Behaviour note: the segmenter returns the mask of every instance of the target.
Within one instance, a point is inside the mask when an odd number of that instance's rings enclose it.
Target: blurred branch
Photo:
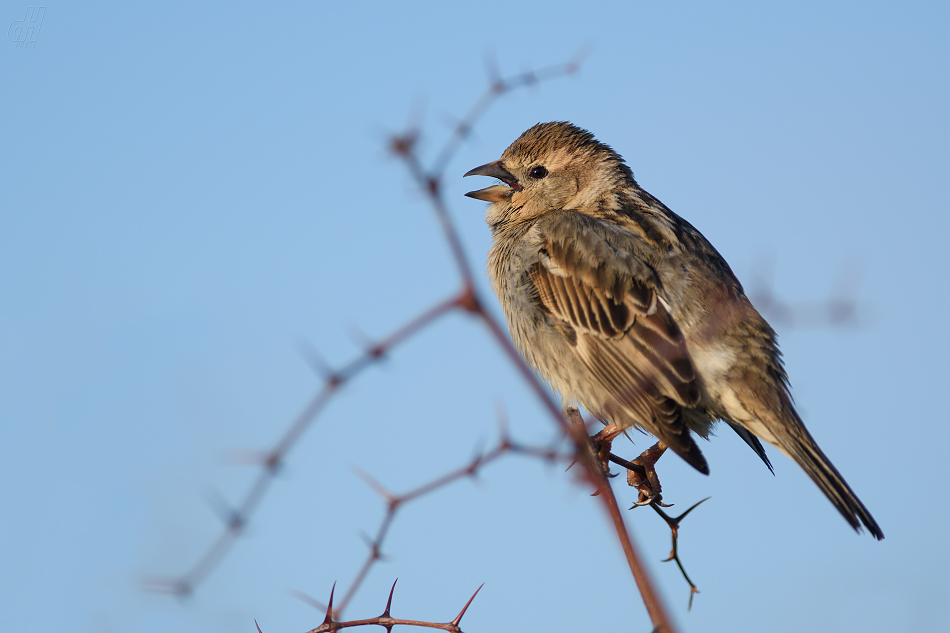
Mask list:
[[[769,257],[762,260],[753,272],[748,297],[755,307],[774,324],[790,327],[839,327],[856,325],[859,320],[858,304],[856,300],[862,278],[861,271],[854,266],[844,267],[840,271],[832,292],[825,301],[791,302],[780,299],[774,289],[774,263]]]
[[[503,78],[494,59],[489,60],[488,67],[489,85],[485,92],[469,109],[465,116],[455,124],[451,133],[434,161],[429,173],[441,176],[457,152],[462,143],[468,138],[475,126],[498,98],[516,89],[535,85],[544,81],[576,73],[589,53],[588,48],[582,48],[567,62]]]
[[[315,350],[308,350],[308,359],[324,380],[323,385],[301,412],[271,450],[261,453],[256,461],[261,471],[242,500],[234,511],[223,508],[223,501],[217,501],[218,514],[224,517],[224,529],[219,537],[187,572],[176,578],[155,577],[146,579],[143,583],[147,590],[181,596],[189,595],[218,565],[244,531],[250,518],[264,497],[286,456],[340,388],[360,373],[380,360],[393,349],[452,310],[457,309],[464,297],[452,296],[421,313],[376,343],[368,344],[362,353],[339,369],[334,370],[324,363]]]

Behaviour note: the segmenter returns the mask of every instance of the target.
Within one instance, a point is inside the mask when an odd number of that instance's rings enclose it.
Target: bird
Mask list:
[[[809,433],[796,410],[775,331],[752,304],[726,260],[698,230],[641,187],[621,155],[586,130],[566,122],[537,123],[519,136],[498,159],[470,170],[464,176],[489,176],[501,182],[464,195],[490,203],[485,216],[492,238],[487,260],[488,279],[501,304],[513,343],[529,365],[561,396],[565,415],[577,424],[579,405],[618,434],[635,427],[657,437],[660,452],[668,447],[701,473],[709,475],[709,467],[693,435],[708,439],[715,424],[725,422],[772,468],[761,442],[772,445],[799,465],[858,533],[864,528],[878,540],[885,538],[880,527]]]

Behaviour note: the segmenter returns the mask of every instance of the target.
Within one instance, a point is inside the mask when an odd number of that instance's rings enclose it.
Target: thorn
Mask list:
[[[218,516],[225,525],[227,530],[235,534],[239,534],[244,528],[246,521],[240,511],[230,508],[221,495],[216,493],[209,493],[208,498],[208,502]]]
[[[305,339],[298,341],[297,347],[298,351],[314,372],[321,378],[328,381],[335,373],[327,362],[312,343]]]
[[[372,344],[372,338],[361,330],[358,324],[354,323],[350,323],[346,326],[346,330],[349,337],[357,346],[364,349],[370,347]]]
[[[482,583],[465,605],[460,612],[456,618],[451,621],[451,624],[458,627],[462,618],[473,601],[477,595],[484,586],[484,583]]]
[[[361,532],[360,536],[364,542],[367,548],[371,550],[371,560],[383,561],[385,558],[380,551],[380,544],[375,540],[369,537],[365,532]]]
[[[375,342],[367,335],[355,324],[352,323],[347,326],[347,333],[352,341],[359,347],[365,350],[371,348]]]
[[[382,484],[377,481],[370,475],[358,467],[352,467],[355,474],[361,479],[389,504],[393,504],[397,498],[394,494],[387,490]]]
[[[592,42],[588,41],[582,45],[570,60],[565,64],[564,69],[566,74],[572,74],[578,71],[583,64],[593,51],[594,46]]]
[[[484,451],[484,441],[480,441],[481,447],[475,449],[473,457],[466,469],[466,474],[472,479],[477,479],[479,469],[483,466],[485,456]]]
[[[388,560],[388,557],[382,554],[380,548],[380,543],[368,536],[365,532],[361,532],[360,536],[364,543],[371,552],[370,558],[375,561],[379,561],[384,562]]]
[[[333,624],[332,614],[333,602],[336,582],[334,582],[332,587],[328,605],[327,604],[326,616],[323,625]]]
[[[355,325],[350,325],[348,329],[350,337],[358,346],[362,348],[365,355],[371,358],[381,360],[385,360],[388,349],[385,343],[372,340],[369,336],[364,333]]]
[[[256,619],[254,620],[255,624],[255,625],[258,631],[258,633],[262,633],[261,629]]]
[[[327,607],[326,605],[312,597],[298,590],[290,589],[288,591],[291,595],[319,611],[324,611]]]
[[[442,116],[442,123],[451,129],[453,133],[461,139],[464,139],[469,134],[473,132],[472,126],[466,121],[450,113],[444,113]]]
[[[141,580],[141,584],[144,590],[154,593],[161,593],[175,596],[179,598],[185,598],[191,595],[193,588],[187,581],[180,579],[154,577]]]
[[[674,519],[677,524],[696,508],[703,503],[711,498],[711,496],[703,499],[695,503],[682,514]]]
[[[230,465],[253,465],[258,466],[266,464],[266,458],[267,452],[262,450],[237,449],[227,450],[222,457],[223,462]]]
[[[396,584],[398,581],[398,577],[394,582],[391,589],[385,609],[381,617],[391,617],[390,610],[394,592]]]
[[[240,465],[244,466],[248,465],[259,466],[264,469],[270,471],[272,475],[276,475],[283,465],[281,452],[276,450],[265,451],[263,450],[250,450],[240,449],[238,450],[228,450],[222,457],[223,462],[230,465]]]
[[[362,531],[358,533],[360,537],[364,542],[364,543],[368,548],[372,548],[374,543],[373,539],[366,533],[366,532]]]

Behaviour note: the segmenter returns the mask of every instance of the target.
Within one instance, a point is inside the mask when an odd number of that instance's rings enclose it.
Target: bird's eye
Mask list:
[[[536,166],[529,171],[529,176],[535,179],[541,179],[547,176],[548,170],[543,166]]]

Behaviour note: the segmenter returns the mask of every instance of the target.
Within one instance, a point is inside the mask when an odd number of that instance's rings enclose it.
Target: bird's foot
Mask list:
[[[606,477],[612,477],[609,468],[609,462],[611,454],[612,442],[622,431],[614,424],[612,423],[605,427],[595,435],[590,437],[592,449],[597,460],[600,464]]]
[[[671,506],[662,502],[662,489],[654,466],[668,447],[661,442],[657,442],[655,445],[645,451],[632,463],[638,466],[645,472],[641,473],[636,470],[627,468],[627,481],[630,486],[637,488],[639,495],[634,507],[654,504],[664,507]]]

